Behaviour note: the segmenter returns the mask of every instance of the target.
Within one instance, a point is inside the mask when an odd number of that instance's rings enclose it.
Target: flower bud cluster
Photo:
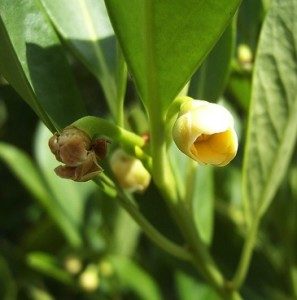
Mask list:
[[[49,139],[49,146],[56,159],[64,164],[57,167],[55,171],[58,176],[80,182],[87,181],[98,175],[103,170],[98,163],[97,158],[101,159],[104,157],[103,152],[106,151],[106,145],[107,141],[101,139],[98,143],[93,143],[88,135],[81,130],[72,126],[68,126],[60,134],[56,133]],[[100,152],[100,156],[95,154]]]

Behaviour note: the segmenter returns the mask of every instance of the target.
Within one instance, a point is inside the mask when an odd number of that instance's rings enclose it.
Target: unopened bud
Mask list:
[[[238,59],[239,62],[242,67],[247,70],[251,70],[252,69],[253,55],[251,49],[248,45],[244,44],[240,44],[238,47],[237,51]]]
[[[141,161],[129,155],[121,149],[117,149],[112,155],[110,161],[110,165],[113,172],[120,186],[125,189],[131,192],[143,192],[148,186],[150,182],[151,177],[148,171],[144,167]]]
[[[227,109],[220,105],[200,100],[191,100],[181,105],[180,112],[173,128],[173,138],[178,148],[184,153],[193,159],[199,162],[219,166],[225,166],[234,158],[237,152],[238,145],[238,141],[236,133],[234,129],[234,121],[232,116]]]
[[[82,264],[80,259],[78,257],[71,255],[69,256],[67,256],[64,261],[64,266],[67,271],[71,274],[75,275],[79,273],[80,272],[82,268]]]
[[[81,288],[87,292],[93,292],[99,287],[100,281],[97,268],[95,265],[89,265],[84,272],[80,275],[79,280],[79,284]]]
[[[101,275],[105,277],[109,277],[113,275],[114,271],[114,269],[112,265],[109,261],[105,260],[102,260],[99,264],[99,271]]]

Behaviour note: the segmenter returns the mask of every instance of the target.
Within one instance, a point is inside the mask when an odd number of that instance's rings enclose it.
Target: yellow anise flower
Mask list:
[[[181,105],[178,117],[173,127],[173,138],[178,148],[187,155],[198,162],[208,164],[219,166],[225,166],[235,157],[238,147],[238,140],[237,135],[234,129],[234,121],[232,115],[227,109],[220,105],[201,100],[189,100]]]

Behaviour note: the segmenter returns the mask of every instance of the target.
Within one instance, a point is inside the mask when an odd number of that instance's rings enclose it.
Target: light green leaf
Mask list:
[[[209,166],[200,165],[186,156],[178,149],[173,142],[169,149],[170,160],[176,180],[175,180],[181,193],[187,202],[191,207],[196,225],[202,239],[207,245],[211,244],[213,233],[214,205],[214,199],[215,199],[213,183],[213,168]]]
[[[243,174],[243,197],[247,213],[252,217],[257,213],[263,214],[271,202],[285,174],[293,152],[297,134],[297,99],[296,95],[297,75],[297,2],[293,0],[276,0],[268,13],[262,29],[256,61],[253,81],[252,100],[250,109],[248,133]]]
[[[43,12],[34,0],[1,0],[0,5],[0,71],[3,75],[23,98],[28,103],[51,130],[55,128],[62,128],[85,114],[85,110],[76,87],[60,42],[54,30]]]
[[[122,286],[131,290],[136,293],[139,298],[137,299],[148,300],[160,300],[162,299],[160,291],[157,284],[149,274],[137,264],[130,259],[125,257],[119,256],[112,256],[108,259],[110,259],[115,269],[117,275]]]
[[[44,126],[41,123],[36,133],[35,140],[35,148],[36,158],[39,166],[47,184],[49,187],[52,194],[64,215],[72,225],[77,232],[82,232],[82,228],[84,224],[85,211],[87,203],[88,197],[95,187],[95,183],[91,182],[80,183],[60,178],[55,174],[54,169],[59,163],[51,152],[48,146],[48,141],[51,136],[50,131]]]
[[[63,283],[67,285],[71,285],[73,282],[72,277],[63,269],[62,269],[57,260],[55,257],[43,252],[32,252],[27,255],[26,259],[27,263],[30,267],[43,274]]]
[[[91,71],[101,84],[107,100],[114,116],[116,112],[116,90],[115,77],[117,56],[116,53],[116,42],[111,24],[110,23],[103,0],[40,0],[53,23],[66,42],[84,64]]]
[[[140,228],[126,211],[120,208],[116,211],[116,215],[114,218],[114,233],[113,233],[111,249],[112,253],[123,256],[131,256],[135,251],[140,233]]]
[[[208,101],[216,101],[221,95],[226,85],[229,74],[231,61],[233,54],[234,50],[235,36],[235,22],[233,21],[227,28],[222,36],[218,42],[209,54],[206,59],[198,70],[194,75],[191,80],[188,95],[196,99],[204,99]]]
[[[183,87],[217,41],[239,5],[239,0],[182,1],[184,0],[146,1],[131,0],[129,1],[105,0],[106,5],[115,31],[119,40],[129,68],[133,76],[140,95],[145,104],[160,105],[160,110],[165,111],[169,104]]]
[[[4,161],[15,174],[25,187],[44,208],[53,220],[61,229],[72,246],[77,246],[82,243],[78,227],[73,224],[73,220],[69,219],[68,213],[56,199],[48,188],[43,180],[40,172],[27,154],[13,146],[5,143],[0,143],[0,159]]]
[[[178,272],[175,277],[176,279],[176,283],[178,291],[179,298],[177,299],[182,300],[197,300],[195,299],[204,300],[217,300],[221,299],[211,287],[203,283],[198,281],[186,274],[181,272]]]
[[[214,200],[215,202],[214,189],[213,168],[210,166],[197,166],[196,175],[195,189],[193,195],[193,211],[196,223],[202,239],[207,245],[210,245],[212,240],[213,235],[214,213]]]

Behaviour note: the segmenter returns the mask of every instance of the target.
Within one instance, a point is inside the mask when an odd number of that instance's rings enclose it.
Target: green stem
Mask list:
[[[174,256],[187,261],[191,260],[191,255],[184,248],[177,245],[164,236],[149,223],[134,204],[131,201],[125,193],[118,189],[112,181],[112,180],[102,173],[98,177],[94,182],[109,195],[116,198],[119,202],[122,207],[127,211],[134,220],[142,229],[147,236],[156,244],[162,249],[167,252]]]
[[[180,106],[184,103],[190,100],[192,100],[193,99],[187,96],[179,96],[171,103],[166,113],[165,122],[166,129],[165,130],[166,141],[171,141],[171,133],[173,125],[176,119],[176,117],[180,110]]]
[[[191,159],[189,159],[187,163],[186,174],[186,182],[185,180],[186,187],[184,199],[185,204],[192,212],[193,206],[193,199],[195,188],[195,183],[197,175],[197,171],[198,163]]]
[[[249,229],[247,237],[244,244],[239,263],[236,271],[232,281],[232,286],[233,288],[239,290],[242,285],[247,275],[251,260],[256,241],[259,226],[260,222],[260,217],[258,214],[253,220],[250,228]]]
[[[116,124],[119,126],[123,127],[124,125],[124,102],[126,90],[127,82],[127,68],[119,43],[117,43],[118,57],[118,62],[117,83],[117,105]]]

